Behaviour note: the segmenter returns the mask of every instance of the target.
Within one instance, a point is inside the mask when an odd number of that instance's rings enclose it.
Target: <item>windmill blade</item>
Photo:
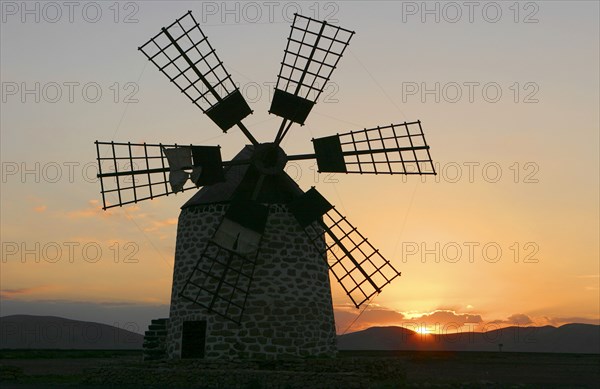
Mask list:
[[[139,48],[154,65],[173,83],[199,108],[225,132],[236,124],[254,145],[258,142],[240,121],[253,112],[250,108],[200,27],[190,10],[186,14],[167,27]]]
[[[369,241],[316,190],[313,188],[289,204],[289,208],[311,241],[320,253],[327,259],[330,270],[357,308],[374,295],[380,293],[382,288],[401,274],[393,267],[391,263],[380,254],[378,249],[374,248]]]
[[[321,138],[313,139],[315,154],[294,155],[288,156],[288,160],[299,160],[316,158],[319,172],[330,172],[372,174],[436,175],[436,173],[420,121],[396,124],[340,134]]]
[[[209,241],[179,295],[183,298],[236,323],[240,324],[252,282],[257,259],[268,216],[268,207],[252,201],[237,201],[232,203],[210,241]]]
[[[295,15],[284,53],[271,106],[269,112],[284,118],[284,119],[274,142],[279,143],[293,122],[303,125],[308,115],[325,87],[344,52],[354,32],[334,25],[297,14]],[[288,127],[284,129],[286,121],[290,121]]]
[[[121,206],[192,189],[196,189],[200,186],[213,184],[224,180],[223,166],[232,162],[221,162],[220,148],[216,146],[188,146],[160,144],[104,142],[96,141],[98,171],[104,210],[115,207]],[[175,153],[171,151],[184,151]]]

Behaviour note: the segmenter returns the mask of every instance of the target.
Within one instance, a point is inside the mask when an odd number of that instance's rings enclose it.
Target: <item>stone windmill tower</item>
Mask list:
[[[251,142],[230,161],[221,161],[220,147],[168,144],[96,142],[102,198],[106,209],[202,187],[182,208],[178,223],[170,317],[151,324],[148,342],[171,358],[275,358],[291,356],[332,356],[336,353],[335,328],[329,279],[329,271],[358,308],[400,274],[363,235],[313,187],[305,192],[283,171],[287,161],[316,159],[320,172],[372,174],[436,174],[420,122],[394,124],[313,139],[314,153],[288,156],[279,145],[293,124],[303,124],[338,63],[354,32],[298,14],[294,18],[269,112],[283,118],[273,142],[259,143],[241,121],[252,112],[190,11],[139,48],[149,60],[199,108],[224,131],[237,126]]]

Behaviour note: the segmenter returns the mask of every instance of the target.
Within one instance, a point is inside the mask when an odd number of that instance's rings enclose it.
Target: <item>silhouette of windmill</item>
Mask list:
[[[434,169],[420,121],[382,126],[313,139],[314,153],[287,156],[280,145],[294,123],[303,125],[338,64],[354,32],[328,23],[296,14],[287,41],[269,113],[283,119],[272,142],[259,143],[241,120],[253,113],[192,14],[188,12],[139,48],[149,60],[225,133],[236,125],[250,142],[231,161],[222,161],[219,146],[138,143],[96,142],[103,207],[107,209],[202,187],[183,207],[179,217],[170,313],[170,318],[154,322],[147,334],[151,346],[165,351],[170,357],[297,356],[335,354],[335,327],[328,274],[330,270],[357,308],[367,301],[401,273],[335,208],[314,187],[305,192],[284,172],[287,161],[316,159],[319,172],[371,174],[435,174]]]

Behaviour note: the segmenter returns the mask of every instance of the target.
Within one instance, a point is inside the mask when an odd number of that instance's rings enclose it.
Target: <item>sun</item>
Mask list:
[[[420,327],[415,330],[418,334],[424,335],[431,334],[431,331],[425,327],[423,326],[424,327]]]

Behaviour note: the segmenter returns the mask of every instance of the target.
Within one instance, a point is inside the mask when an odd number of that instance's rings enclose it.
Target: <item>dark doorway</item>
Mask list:
[[[206,330],[207,325],[206,321],[183,321],[182,350],[181,358],[204,358]]]

